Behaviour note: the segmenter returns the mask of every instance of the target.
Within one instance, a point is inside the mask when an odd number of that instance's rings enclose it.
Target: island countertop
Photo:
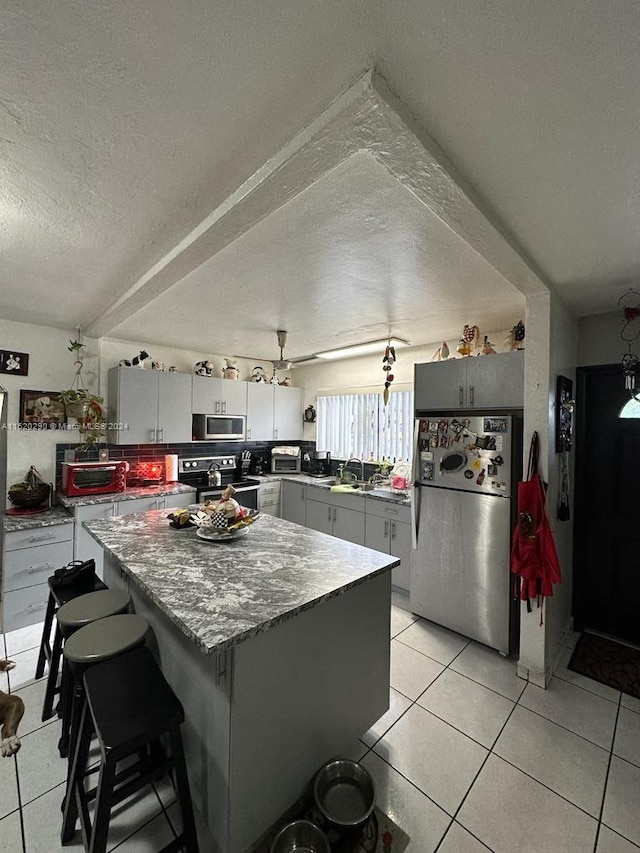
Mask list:
[[[211,655],[244,641],[301,612],[399,564],[397,558],[264,514],[257,518],[247,534],[235,540],[220,542],[205,541],[197,537],[195,528],[176,530],[169,526],[166,509],[84,522],[84,526],[126,574],[204,654]]]

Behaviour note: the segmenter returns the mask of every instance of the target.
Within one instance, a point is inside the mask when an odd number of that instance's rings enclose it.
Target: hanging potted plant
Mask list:
[[[77,423],[81,441],[80,450],[85,450],[97,443],[104,437],[104,416],[102,406],[104,402],[103,397],[92,393],[84,387],[84,380],[82,374],[83,360],[82,349],[86,346],[78,339],[70,340],[68,350],[74,354],[76,370],[71,388],[60,391],[60,397],[64,405],[67,419],[74,419]]]

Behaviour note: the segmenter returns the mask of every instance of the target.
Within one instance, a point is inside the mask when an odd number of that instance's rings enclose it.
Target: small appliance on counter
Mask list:
[[[61,487],[63,495],[71,497],[94,494],[113,493],[124,491],[126,487],[126,475],[130,465],[124,461],[110,461],[108,462],[62,462],[62,480]]]
[[[165,480],[165,465],[164,461],[156,460],[140,460],[132,464],[131,469],[127,476],[127,487],[142,487],[162,484]]]
[[[301,473],[301,452],[300,447],[288,446],[277,446],[272,449],[271,454],[271,472],[282,474]]]
[[[309,475],[313,477],[327,477],[331,475],[331,456],[329,451],[316,451],[311,456],[309,468]]]

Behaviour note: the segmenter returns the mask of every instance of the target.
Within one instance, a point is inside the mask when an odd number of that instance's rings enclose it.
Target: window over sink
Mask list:
[[[317,397],[317,448],[330,451],[332,457],[345,459],[354,456],[363,460],[388,458],[392,460],[411,459],[412,452],[414,409],[414,396],[412,390],[391,392],[388,404],[384,405],[381,393],[342,394],[321,396]]]

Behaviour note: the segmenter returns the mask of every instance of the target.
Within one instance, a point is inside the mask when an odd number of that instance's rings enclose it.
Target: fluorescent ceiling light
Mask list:
[[[335,359],[346,358],[378,352],[382,355],[384,354],[384,348],[389,344],[395,348],[410,346],[408,342],[397,338],[384,339],[373,341],[362,344],[347,347],[318,353],[314,354],[316,358],[329,359]]]

